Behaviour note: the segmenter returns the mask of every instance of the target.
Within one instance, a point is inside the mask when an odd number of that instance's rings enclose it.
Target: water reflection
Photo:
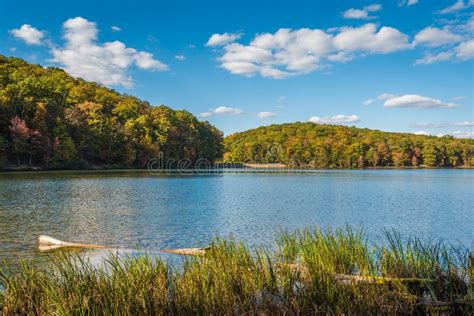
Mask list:
[[[157,176],[142,172],[80,172],[6,173],[0,174],[0,259],[16,262],[19,257],[40,259],[45,257],[37,251],[37,236],[44,234],[70,241],[111,245],[124,249],[137,248],[154,251],[159,249],[204,246],[215,236],[232,236],[253,243],[270,243],[278,229],[292,230],[313,225],[323,226],[364,225],[370,236],[377,238],[383,227],[393,227],[404,234],[428,236],[453,241],[459,240],[469,246],[472,238],[474,194],[473,189],[474,172],[470,170],[357,170],[353,171],[321,171],[305,174],[218,174],[210,176]],[[101,252],[93,252],[100,257]]]

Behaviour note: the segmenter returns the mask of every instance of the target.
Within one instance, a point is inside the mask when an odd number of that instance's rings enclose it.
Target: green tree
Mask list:
[[[428,166],[433,167],[438,165],[438,151],[434,143],[430,142],[429,142],[424,145],[424,146],[422,150],[423,163]]]

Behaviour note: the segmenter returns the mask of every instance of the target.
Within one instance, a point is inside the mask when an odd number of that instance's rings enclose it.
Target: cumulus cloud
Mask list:
[[[356,9],[352,8],[347,10],[343,13],[343,17],[347,19],[371,19],[375,17],[369,15],[371,11],[372,12],[376,12],[381,10],[382,6],[379,4],[374,4],[366,6],[362,9]]]
[[[432,47],[436,47],[444,45],[459,42],[464,38],[460,35],[452,33],[447,27],[442,29],[434,27],[427,27],[416,34],[414,43],[415,45],[419,44],[423,44]]]
[[[186,59],[187,58],[183,55],[182,54],[178,55],[175,55],[175,59],[179,61],[182,61]]]
[[[209,39],[205,46],[212,46],[210,47],[217,46],[222,46],[228,44],[237,40],[241,38],[243,34],[239,33],[225,33],[221,34],[215,33]]]
[[[248,76],[258,75],[277,79],[311,72],[324,67],[327,62],[346,61],[352,58],[357,54],[365,54],[388,53],[410,48],[408,37],[396,29],[389,27],[383,27],[379,29],[372,22],[356,28],[348,27],[338,28],[334,34],[320,29],[312,29],[304,28],[292,30],[283,28],[274,33],[257,34],[248,46],[238,43],[230,43],[223,46],[223,54],[219,59],[221,67],[233,74]]]
[[[278,114],[271,112],[267,112],[263,111],[265,112],[259,112],[257,115],[257,117],[261,118],[265,118],[274,117]]]
[[[456,12],[462,10],[466,9],[474,5],[474,1],[473,0],[469,0],[463,1],[464,0],[459,0],[454,3],[454,4],[443,9],[438,12],[440,14],[447,14]]]
[[[330,117],[323,117],[313,116],[309,118],[309,121],[312,122],[316,124],[346,124],[355,123],[361,120],[360,119],[357,115],[346,115],[340,114]]]
[[[44,32],[37,29],[28,24],[24,24],[18,29],[13,29],[9,31],[10,34],[17,38],[22,40],[29,45],[37,45],[41,44],[41,41],[44,36]]]
[[[464,61],[474,58],[474,40],[472,36],[474,33],[474,14],[469,15],[463,15],[455,21],[443,21],[446,25],[441,28],[431,26],[425,28],[416,34],[414,41],[412,42],[412,46],[424,46],[430,48],[442,48],[435,51],[429,51],[425,52],[424,56],[415,61],[413,65],[426,65],[449,60],[458,61]]]
[[[96,81],[106,85],[120,85],[125,87],[129,87],[133,85],[133,80],[127,73],[128,68],[134,65],[142,69],[154,71],[164,71],[168,69],[168,66],[156,59],[151,53],[130,48],[120,41],[98,43],[98,30],[95,23],[81,17],[77,17],[67,20],[63,25],[63,37],[65,40],[65,47],[53,47],[51,51],[53,56],[52,61],[61,64],[65,70],[74,76],[83,78],[87,80]]]
[[[116,26],[111,26],[111,30],[114,32],[120,32],[122,29],[120,27]]]
[[[460,106],[454,103],[450,103],[442,102],[441,100],[429,97],[419,95],[415,95],[405,94],[405,95],[389,97],[385,99],[383,106],[387,108],[397,108],[395,107],[402,108],[451,108],[458,107]]]
[[[226,114],[237,115],[242,113],[244,112],[240,109],[238,108],[223,106],[221,106],[210,110],[206,112],[203,112],[197,115],[204,118],[209,117],[213,115],[222,115]]]
[[[409,48],[408,37],[396,29],[391,27],[384,26],[377,31],[377,26],[371,22],[360,27],[355,28],[347,27],[341,29],[341,32],[334,37],[334,44],[339,50],[346,51],[361,51],[371,53],[389,53]]]
[[[368,106],[372,104],[373,104],[374,100],[375,99],[369,99],[365,101],[364,100],[363,105]]]
[[[470,40],[462,43],[457,47],[455,48],[456,54],[457,57],[464,60],[470,59],[474,58],[474,38]]]
[[[445,51],[435,54],[427,53],[421,58],[416,60],[414,64],[415,65],[426,65],[434,63],[448,60],[452,58],[454,54],[450,51]]]

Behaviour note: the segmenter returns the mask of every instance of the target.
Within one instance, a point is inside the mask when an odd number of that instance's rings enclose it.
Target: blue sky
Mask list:
[[[100,82],[117,90],[140,97],[156,105],[165,104],[176,109],[185,109],[211,122],[227,134],[263,125],[299,121],[352,125],[389,131],[450,134],[460,137],[473,137],[473,116],[474,0],[345,1],[136,1],[47,1],[0,0],[0,54],[24,58],[31,62],[64,68],[73,75]]]

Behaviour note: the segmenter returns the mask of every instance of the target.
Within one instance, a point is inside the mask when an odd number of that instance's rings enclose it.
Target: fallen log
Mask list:
[[[43,235],[38,238],[39,244],[39,250],[42,251],[55,250],[53,249],[65,248],[69,247],[70,248],[78,248],[99,249],[110,249],[114,247],[103,245],[91,244],[75,243],[62,241],[51,237],[49,236]]]
[[[416,278],[395,278],[391,277],[371,276],[363,276],[357,275],[343,274],[331,273],[335,281],[341,284],[347,285],[354,284],[376,284],[380,285],[384,284],[403,283],[425,283],[434,282],[430,279]],[[310,272],[308,268],[300,264],[280,264],[278,268],[288,268],[293,272],[300,273],[303,278],[310,279]]]
[[[204,256],[206,252],[207,251],[211,248],[210,247],[206,247],[204,248],[192,248],[172,249],[168,249],[160,250],[160,252],[167,253],[177,254],[181,255],[192,256]]]

